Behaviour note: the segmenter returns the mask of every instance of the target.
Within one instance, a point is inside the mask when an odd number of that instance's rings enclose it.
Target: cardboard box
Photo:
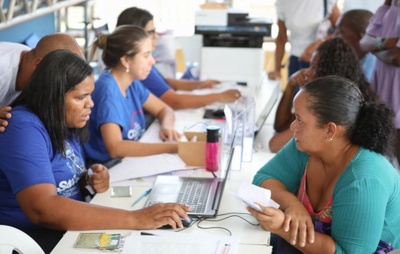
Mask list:
[[[202,9],[220,9],[224,10],[228,9],[228,6],[226,4],[220,3],[204,3],[206,4],[201,4],[200,7]]]
[[[205,167],[206,147],[206,132],[183,132],[188,141],[183,141],[178,143],[178,154],[182,160],[186,163],[187,166],[194,166]],[[196,141],[191,141],[195,137]]]

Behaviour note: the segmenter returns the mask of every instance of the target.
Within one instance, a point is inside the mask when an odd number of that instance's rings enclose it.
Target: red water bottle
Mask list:
[[[207,127],[206,149],[206,170],[209,171],[214,172],[218,171],[219,167],[219,149],[220,151],[219,144],[219,132],[220,128],[221,127],[212,125]]]

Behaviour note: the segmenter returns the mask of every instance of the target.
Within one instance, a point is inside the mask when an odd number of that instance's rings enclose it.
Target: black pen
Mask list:
[[[140,232],[140,235],[147,236],[156,236],[156,235],[151,233],[145,232]]]

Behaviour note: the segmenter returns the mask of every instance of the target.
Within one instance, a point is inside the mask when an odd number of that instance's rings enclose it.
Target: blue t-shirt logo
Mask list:
[[[63,180],[58,183],[57,189],[58,195],[66,197],[71,197],[77,195],[79,192],[79,185],[77,184],[79,180],[86,170],[85,171],[85,166],[83,161],[80,157],[75,154],[74,150],[66,140],[65,144],[66,148],[64,158],[66,158],[65,162],[67,166],[71,172],[72,178],[67,180]]]

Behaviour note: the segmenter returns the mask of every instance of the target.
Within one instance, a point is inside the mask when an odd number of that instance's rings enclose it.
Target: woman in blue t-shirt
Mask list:
[[[180,137],[179,133],[174,130],[174,113],[172,109],[151,93],[138,81],[146,78],[154,64],[154,60],[151,53],[152,49],[151,39],[142,28],[134,26],[122,26],[117,28],[110,34],[99,34],[92,50],[92,56],[97,48],[103,49],[102,58],[107,68],[97,79],[92,97],[96,106],[93,110],[89,125],[91,136],[89,141],[84,147],[89,160],[100,162],[104,162],[114,158],[130,156],[141,156],[165,153],[177,153],[177,141]],[[145,131],[144,110],[158,119],[161,125],[160,136],[162,140],[173,142],[157,143],[141,143],[137,142]]]
[[[142,229],[154,229],[170,223],[172,227],[183,226],[179,216],[188,219],[185,206],[174,204],[164,204],[134,211],[130,211],[97,206],[82,202],[86,191],[85,186],[95,192],[105,192],[109,187],[109,174],[107,168],[99,164],[92,165],[89,171],[85,167],[80,147],[87,137],[87,123],[94,105],[91,96],[94,86],[94,79],[91,67],[81,58],[68,50],[57,50],[45,56],[35,70],[27,86],[12,104],[11,118],[5,132],[0,133],[0,224],[13,226],[19,228],[33,237],[48,254],[66,230]]]
[[[168,78],[164,78],[153,66],[151,71],[147,77],[142,80],[143,85],[147,88],[154,94],[174,109],[195,108],[201,107],[218,102],[228,103],[237,100],[241,95],[240,91],[236,89],[228,89],[224,91],[200,95],[186,93],[184,94],[175,92],[175,90],[184,90],[188,91],[205,88],[210,88],[219,83],[219,81],[213,80],[191,80]],[[146,10],[135,7],[130,7],[121,12],[117,21],[117,27],[124,25],[134,25],[142,27],[149,35],[152,41],[153,49],[154,50],[156,46],[158,37],[155,28],[152,14]]]

